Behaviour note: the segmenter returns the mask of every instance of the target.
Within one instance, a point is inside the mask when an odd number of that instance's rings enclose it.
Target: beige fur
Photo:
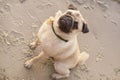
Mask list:
[[[53,74],[52,77],[58,79],[68,77],[70,73],[70,72],[69,68],[70,69],[74,67],[79,63],[82,64],[88,59],[89,55],[85,52],[80,53],[79,47],[78,45],[77,36],[80,31],[81,33],[82,26],[83,25],[81,25],[83,21],[85,22],[85,21],[81,15],[79,11],[69,10],[68,10],[64,13],[63,13],[60,11],[57,12],[55,16],[56,17],[51,17],[44,22],[42,26],[41,26],[39,31],[37,35],[37,39],[33,42],[30,45],[30,46],[32,49],[36,48],[39,43],[42,48],[42,52],[37,56],[33,58],[32,59],[25,62],[25,66],[26,68],[30,68],[34,62],[38,61],[42,56],[44,56],[53,57],[54,59],[54,66],[56,73]],[[67,11],[69,11],[73,13],[73,16],[74,14],[76,18],[81,24],[79,24],[79,29],[77,30],[75,30],[71,33],[67,34],[61,31],[58,27],[59,26],[57,22],[60,17],[60,16],[64,15]],[[70,40],[67,42],[65,42],[61,40],[57,37],[55,35],[52,30],[51,25],[52,27],[52,23],[53,21],[53,25],[55,29],[56,33],[63,37],[65,39]]]

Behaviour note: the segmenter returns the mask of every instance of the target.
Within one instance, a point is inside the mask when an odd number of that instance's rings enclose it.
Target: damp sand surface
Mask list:
[[[71,71],[70,77],[65,79],[60,79],[63,80],[120,80],[120,0],[0,0],[0,80],[52,80],[51,75],[54,71],[55,73],[51,60],[44,61],[42,60],[37,63],[34,64],[30,70],[25,69],[23,65],[25,61],[39,54],[40,52],[40,47],[33,51],[29,49],[28,44],[33,41],[42,23],[50,16],[54,16],[57,11],[60,10],[63,12],[67,9],[67,6],[71,3],[75,5],[80,11],[87,22],[89,27],[90,31],[88,34],[84,34],[80,33],[78,37],[78,40],[81,52],[85,51],[90,54],[90,58],[89,59],[86,63],[85,65],[79,65],[73,69]]]

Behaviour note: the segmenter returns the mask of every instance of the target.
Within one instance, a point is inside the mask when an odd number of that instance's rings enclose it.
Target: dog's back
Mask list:
[[[44,29],[43,33],[38,33],[38,36],[40,36],[40,45],[42,49],[45,53],[46,54],[49,56],[54,57],[57,59],[62,59],[68,57],[74,53],[77,48],[77,46],[76,41],[78,41],[74,38],[68,42],[65,42],[56,37],[56,36],[52,30],[51,26],[52,24],[50,19],[47,19],[43,24],[41,27],[44,27],[43,31]]]

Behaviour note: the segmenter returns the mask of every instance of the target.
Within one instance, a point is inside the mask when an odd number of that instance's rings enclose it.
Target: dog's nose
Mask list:
[[[68,15],[65,15],[61,17],[59,21],[61,26],[62,24],[63,26],[63,24],[68,27],[71,27],[72,25],[72,21],[73,21],[72,17]]]
[[[61,16],[58,22],[59,26],[59,27],[63,32],[68,33],[72,31],[70,31],[72,26],[73,20],[73,18],[69,15],[64,15],[62,16]]]

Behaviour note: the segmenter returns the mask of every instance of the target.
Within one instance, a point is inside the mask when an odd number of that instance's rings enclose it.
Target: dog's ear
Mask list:
[[[83,22],[82,31],[84,33],[88,33],[89,31],[88,26],[87,28],[87,23]]]
[[[72,4],[71,3],[68,7],[68,9],[75,10],[77,10],[77,8]]]

